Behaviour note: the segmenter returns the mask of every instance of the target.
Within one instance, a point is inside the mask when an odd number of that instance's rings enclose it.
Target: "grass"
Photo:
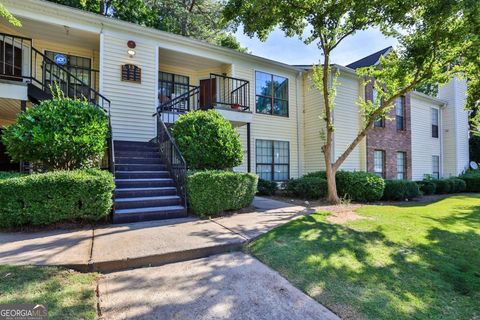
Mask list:
[[[48,313],[49,319],[97,319],[95,287],[97,274],[92,273],[88,274],[84,274],[69,270],[53,267],[19,266],[0,266],[0,304],[15,303],[43,304],[48,306]]]
[[[398,206],[367,206],[356,211],[366,219],[352,221],[344,225],[329,223],[326,219],[328,213],[322,212],[293,221],[266,234],[249,245],[248,250],[262,261],[278,271],[295,285],[343,318],[350,319],[480,319],[480,195],[458,195],[429,204]]]

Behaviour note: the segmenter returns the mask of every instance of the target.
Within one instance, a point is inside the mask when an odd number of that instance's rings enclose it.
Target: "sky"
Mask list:
[[[297,38],[287,38],[282,31],[277,29],[271,33],[268,39],[263,43],[257,38],[252,39],[243,34],[241,26],[237,31],[235,35],[237,39],[243,47],[247,47],[252,54],[289,64],[309,64],[318,63],[321,58],[320,51],[315,44],[305,45],[302,41]],[[365,31],[359,32],[347,38],[333,51],[332,62],[341,65],[346,65],[387,47],[396,44],[394,39],[384,37],[378,29],[370,29]]]

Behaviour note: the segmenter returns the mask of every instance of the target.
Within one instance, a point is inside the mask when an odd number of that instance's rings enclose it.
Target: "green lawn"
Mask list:
[[[12,303],[47,304],[49,319],[94,319],[97,317],[95,287],[97,274],[83,274],[68,270],[53,267],[15,266],[0,266],[0,304]]]
[[[358,213],[367,218],[342,225],[326,222],[327,213],[318,213],[289,223],[273,230],[252,243],[248,248],[256,257],[278,271],[295,285],[326,306],[343,318],[370,319],[480,319],[480,195],[459,195],[429,204],[398,206],[369,206],[359,209]]]

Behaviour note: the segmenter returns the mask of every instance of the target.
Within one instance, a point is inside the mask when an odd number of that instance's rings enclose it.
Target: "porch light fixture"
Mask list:
[[[135,49],[136,45],[136,44],[133,40],[129,40],[127,43],[128,48],[127,52],[131,59],[132,58],[134,57],[136,53],[134,49]]]

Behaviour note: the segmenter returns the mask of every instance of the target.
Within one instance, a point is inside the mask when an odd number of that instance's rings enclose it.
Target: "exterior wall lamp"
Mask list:
[[[130,58],[133,58],[135,56],[136,52],[134,49],[135,49],[136,45],[136,44],[133,40],[129,40],[127,43],[128,48],[127,52]]]

